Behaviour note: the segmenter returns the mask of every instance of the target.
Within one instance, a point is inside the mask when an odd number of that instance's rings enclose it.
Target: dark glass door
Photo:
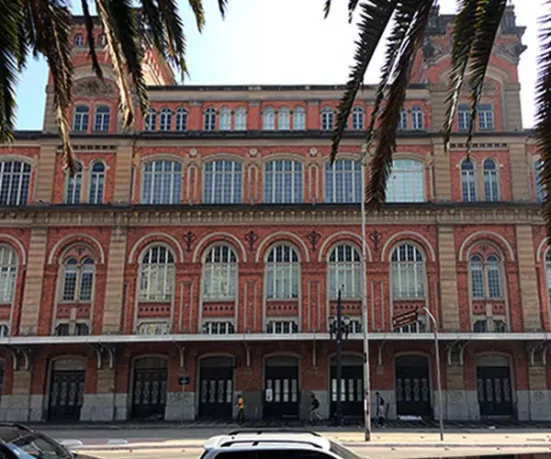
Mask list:
[[[148,369],[140,368],[135,368],[134,373],[132,416],[135,419],[141,419],[160,420],[164,419],[167,393],[167,368],[161,368]]]
[[[48,419],[52,421],[76,421],[80,420],[80,413],[83,402],[85,378],[85,371],[53,371],[52,375],[49,398],[49,402]]]
[[[231,419],[232,415],[233,397],[233,367],[201,367],[200,396],[199,415],[204,418],[221,419]]]
[[[271,366],[267,365],[265,373],[264,414],[264,419],[295,419],[299,417],[299,406],[300,400],[298,382],[298,366]]]
[[[361,366],[342,366],[341,394],[341,399],[342,413],[344,416],[359,417],[363,416],[363,374]],[[336,413],[337,397],[337,367],[332,365],[331,368],[331,414],[333,417]]]
[[[405,415],[427,417],[431,417],[430,390],[428,362],[426,358],[418,356],[403,356],[396,359],[396,385],[395,389],[396,393],[397,411],[397,415]]]
[[[477,367],[477,390],[481,416],[513,416],[513,408],[509,367]]]

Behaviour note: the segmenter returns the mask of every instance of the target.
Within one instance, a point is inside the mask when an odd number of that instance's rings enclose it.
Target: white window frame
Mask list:
[[[425,165],[422,161],[415,159],[397,159],[393,161],[392,170],[387,183],[386,200],[388,202],[404,203],[409,202],[426,202],[425,191]]]
[[[80,47],[84,45],[84,38],[82,34],[76,34],[74,40],[74,46]]]
[[[292,129],[297,131],[301,131],[306,129],[306,111],[303,107],[299,106],[298,106],[293,109],[293,124]]]
[[[82,179],[83,169],[81,163],[77,162],[75,168],[75,173],[73,177],[69,176],[69,173],[66,174],[65,192],[65,198],[64,200],[65,204],[75,205],[80,204],[81,200]]]
[[[414,244],[409,242],[404,242],[395,247],[391,256],[391,288],[393,300],[421,300],[426,298],[426,270],[424,253]]]
[[[278,110],[278,130],[282,130],[286,131],[291,130],[291,113],[288,107],[280,107]]]
[[[461,180],[461,186],[462,202],[475,202],[477,199],[477,194],[476,171],[475,166],[473,161],[465,159],[461,164],[460,168]],[[466,168],[469,163],[473,168]]]
[[[495,159],[491,158],[486,158],[483,162],[483,171],[484,193],[484,197],[485,201],[495,202],[500,200],[499,166],[499,163]],[[491,162],[493,164],[493,168],[487,167]]]
[[[106,105],[100,105],[95,107],[94,128],[94,132],[108,132],[110,123],[110,107]]]
[[[362,198],[361,179],[361,164],[357,161],[349,159],[336,159],[333,163],[327,162],[325,166],[325,203],[360,203]]]
[[[418,106],[414,106],[411,111],[411,118],[412,130],[423,130],[424,128],[424,115],[422,109]]]
[[[232,112],[230,108],[226,107],[222,107],[219,112],[219,130],[222,131],[231,131],[232,129],[231,125],[232,117]]]
[[[341,290],[341,298],[347,300],[357,300],[361,299],[361,272],[360,253],[356,247],[350,244],[338,244],[330,252],[328,263],[328,278],[329,298],[335,301],[338,297],[338,291]]]
[[[27,204],[31,174],[31,165],[23,161],[0,161],[0,206],[19,206]]]
[[[63,271],[61,293],[61,302],[70,303],[92,303],[94,294],[95,276],[95,265],[93,261],[90,257],[86,257],[79,261],[74,257],[70,257],[63,263]],[[89,276],[91,279],[89,293],[89,297],[81,297],[84,290],[85,276]],[[74,274],[74,291],[70,292],[67,292],[68,284],[67,285],[69,272]],[[68,264],[73,259],[75,263]]]
[[[105,185],[105,174],[106,168],[104,163],[100,161],[96,161],[90,168],[90,180],[89,191],[88,204],[102,204],[103,200]],[[102,170],[94,170],[97,168],[99,169],[100,166]]]
[[[495,254],[491,254],[486,257],[484,257],[479,254],[476,254],[470,257],[469,263],[470,292],[472,300],[503,300],[504,296],[504,290],[501,258]],[[475,295],[474,280],[473,271],[476,269],[481,275],[482,279],[481,283],[482,287],[482,295]],[[494,273],[493,281],[497,280],[497,295],[494,289],[492,293],[491,283],[492,279],[491,273]]]
[[[408,112],[406,109],[402,109],[400,112],[398,127],[399,130],[407,130],[408,128]]]
[[[183,132],[187,131],[188,117],[188,113],[186,109],[182,107],[180,107],[176,110],[175,115],[175,130],[178,132]]]
[[[72,130],[75,132],[87,132],[89,127],[90,107],[86,105],[78,105],[74,108],[73,117],[73,121]],[[80,109],[85,109],[85,111]]]
[[[299,329],[297,321],[293,319],[276,319],[267,321],[266,328],[266,333],[275,335],[290,334],[298,333]]]
[[[478,126],[480,130],[490,131],[495,129],[495,123],[493,105],[489,104],[480,103],[477,108]]]
[[[167,107],[163,107],[160,111],[159,116],[159,131],[163,131],[164,132],[169,131],[171,130],[172,120],[172,110]]]
[[[540,183],[541,175],[541,169],[543,166],[542,160],[538,160],[534,162],[534,185],[536,200],[539,202],[543,202],[545,198],[545,187]]]
[[[275,130],[275,110],[271,107],[267,107],[263,110],[262,115],[262,129],[264,130],[271,131]]]
[[[207,253],[203,266],[203,299],[207,301],[231,301],[235,300],[237,293],[238,277],[238,267],[236,254],[230,246],[220,244],[211,247]]]
[[[148,132],[153,132],[156,130],[157,118],[157,112],[152,106],[148,111],[145,117],[144,122],[144,130]]]
[[[363,130],[365,125],[365,112],[363,108],[361,107],[357,106],[352,109],[352,129],[355,130]]]
[[[174,292],[174,278],[175,272],[174,257],[170,249],[163,245],[157,244],[148,247],[140,257],[139,275],[138,284],[138,300],[144,302],[168,302],[173,298]],[[154,263],[149,261],[153,258],[154,250],[158,250],[158,261]],[[151,287],[154,283],[157,287]]]
[[[460,104],[457,111],[458,113],[458,130],[461,131],[467,131],[469,128],[470,123],[471,119],[470,112],[470,108],[468,105],[464,104]]]
[[[210,107],[204,111],[203,118],[203,130],[206,131],[216,131],[216,111],[214,108]]]
[[[243,168],[240,162],[229,160],[216,160],[205,163],[204,168],[203,202],[209,204],[234,204],[242,202],[243,173],[242,172]]]
[[[16,282],[17,281],[18,259],[16,252],[8,245],[0,245],[0,304],[12,304],[14,299]]]
[[[297,251],[294,247],[286,244],[279,244],[272,247],[268,255],[265,269],[266,271],[266,298],[269,300],[288,300],[290,299],[295,300],[299,298],[301,277],[300,263]]]
[[[334,125],[335,117],[334,110],[330,107],[324,107],[321,111],[321,130],[326,131],[330,131],[334,129]]]
[[[142,183],[141,204],[179,204],[181,201],[182,177],[182,166],[179,161],[158,159],[160,160],[147,161],[142,164]],[[168,202],[164,202],[164,192],[167,186],[169,190],[169,197]],[[165,170],[164,163],[171,163],[170,170]],[[160,170],[156,170],[156,164],[161,163]],[[146,170],[150,165],[152,170]],[[159,191],[159,196],[156,195]]]
[[[299,203],[303,201],[303,166],[301,162],[288,159],[281,159],[279,160],[272,160],[265,163],[264,170],[264,203]]]
[[[211,335],[220,335],[235,334],[235,326],[233,321],[227,320],[208,320],[202,323],[201,333]]]
[[[235,111],[234,116],[234,130],[237,131],[245,131],[247,128],[247,113],[246,109],[242,107],[238,107]]]

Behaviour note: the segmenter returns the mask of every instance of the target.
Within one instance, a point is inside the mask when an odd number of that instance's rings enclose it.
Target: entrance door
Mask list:
[[[344,356],[342,364],[341,399],[342,415],[352,417],[361,417],[363,414],[363,370],[361,358],[353,356]],[[337,397],[337,371],[336,360],[334,357],[331,362],[331,385],[330,389],[331,397],[331,416],[336,415]]]
[[[68,359],[55,361],[52,370],[49,397],[49,402],[48,419],[51,421],[79,421],[81,409],[83,403],[85,379],[85,362],[78,360],[70,360]]]
[[[481,416],[513,416],[513,408],[509,367],[477,367],[477,390]]]
[[[160,358],[145,358],[136,360],[134,368],[132,411],[132,418],[137,419],[160,420],[164,419],[167,393],[167,360]]]
[[[200,393],[199,416],[204,418],[223,419],[232,419],[233,393],[233,359],[227,358],[207,358],[201,360],[200,381]]]
[[[411,355],[401,356],[396,358],[395,366],[396,374],[396,386],[395,386],[397,406],[397,415],[403,415],[420,416],[424,417],[431,416],[430,393],[430,389],[428,359],[421,356]]]
[[[295,419],[299,417],[299,405],[300,401],[298,379],[299,368],[298,367],[298,359],[290,357],[275,357],[267,359],[265,369],[264,414],[264,419]]]

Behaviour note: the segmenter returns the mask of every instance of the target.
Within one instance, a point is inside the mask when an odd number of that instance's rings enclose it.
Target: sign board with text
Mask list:
[[[411,310],[400,314],[393,317],[393,324],[394,328],[401,327],[408,325],[417,321],[418,319],[418,310]]]

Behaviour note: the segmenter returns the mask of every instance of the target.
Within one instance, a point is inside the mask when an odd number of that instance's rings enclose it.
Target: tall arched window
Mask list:
[[[424,127],[423,118],[423,114],[422,109],[418,106],[414,106],[411,111],[412,127],[413,130],[422,130]]]
[[[247,116],[246,109],[242,107],[240,107],[235,110],[234,117],[234,129],[237,131],[245,131],[246,129],[246,124]]]
[[[143,169],[142,203],[145,204],[176,204],[181,202],[181,196],[182,168],[181,163],[174,161],[163,160],[159,161],[151,161],[144,164]]]
[[[71,257],[64,262],[63,288],[62,291],[62,300],[68,302],[90,302],[92,298],[94,270],[94,263],[92,259],[87,257],[82,260],[77,260],[77,258]]]
[[[176,131],[187,131],[188,113],[186,109],[182,107],[181,107],[176,110],[175,119],[175,127]]]
[[[84,42],[83,35],[81,34],[76,34],[74,38],[74,46],[83,46]]]
[[[272,248],[267,259],[266,270],[266,293],[268,299],[281,299],[298,298],[299,294],[300,272],[300,266],[298,256],[294,248],[290,246],[281,244]]]
[[[204,130],[207,131],[215,131],[216,129],[216,110],[213,108],[207,108],[204,112]]]
[[[85,105],[80,105],[75,107],[73,118],[73,131],[80,132],[85,132],[88,130],[89,122],[89,107]]]
[[[415,246],[409,243],[405,243],[400,245],[393,251],[391,259],[392,288],[393,299],[422,299],[425,295],[425,264],[423,256],[419,249]]]
[[[18,206],[27,204],[29,187],[31,172],[31,166],[27,163],[19,161],[0,161],[0,206]]]
[[[359,162],[347,159],[339,159],[331,163],[327,162],[325,166],[325,202],[332,203],[347,203],[360,202],[362,193],[361,186],[361,167]]]
[[[90,176],[90,181],[89,200],[88,200],[90,204],[99,204],[103,203],[103,198],[105,178],[105,165],[101,162],[97,162],[92,165]]]
[[[361,296],[361,280],[360,255],[357,249],[350,245],[343,244],[335,247],[332,251],[329,258],[328,274],[329,294],[331,299],[337,299],[339,288],[341,291],[341,297],[344,299],[359,299]]]
[[[291,120],[290,110],[286,107],[281,107],[278,111],[278,130],[290,130],[291,126],[290,124]]]
[[[219,124],[219,130],[222,131],[230,131],[231,129],[231,112],[230,108],[226,107],[222,107],[220,111]]]
[[[470,109],[469,105],[464,104],[460,104],[458,107],[458,129],[461,131],[465,131],[469,129],[469,127],[471,119],[470,113]]]
[[[82,170],[82,165],[79,163],[77,163],[75,173],[73,177],[67,175],[66,182],[66,187],[65,204],[80,204],[81,194]]]
[[[299,106],[298,106],[294,108],[293,113],[293,130],[305,130],[306,128],[305,123],[306,113],[304,108]]]
[[[302,163],[291,160],[275,160],[266,163],[265,167],[264,186],[264,202],[269,203],[298,203],[303,201],[302,178]]]
[[[392,171],[387,183],[386,198],[388,202],[422,202],[425,200],[424,191],[424,164],[420,161],[408,159],[393,160]]]
[[[480,255],[476,254],[471,257],[469,265],[471,280],[471,296],[476,299],[498,299],[502,298],[500,267],[500,263],[499,258],[495,255],[490,255],[485,259]]]
[[[400,113],[400,115],[398,127],[399,130],[407,130],[408,128],[408,113],[406,109],[402,109]]]
[[[230,300],[235,299],[237,282],[237,259],[233,250],[229,247],[225,245],[218,245],[211,248],[206,257],[204,266],[203,289],[203,298],[206,300]]]
[[[330,107],[326,107],[322,109],[321,114],[321,129],[324,130],[332,130],[334,126],[334,112],[332,108]]]
[[[464,160],[461,165],[461,174],[462,196],[462,200],[465,202],[472,202],[476,201],[476,185],[475,172],[474,165],[471,160]]]
[[[262,116],[263,126],[263,130],[274,130],[275,128],[275,112],[273,108],[272,107],[268,107],[263,110]]]
[[[362,107],[357,106],[353,108],[352,113],[352,129],[355,130],[360,130],[364,129],[365,112],[364,111]]]
[[[498,173],[496,164],[493,159],[486,159],[483,164],[484,178],[484,192],[486,201],[499,201],[499,190]]]
[[[163,108],[162,108],[160,112],[159,123],[159,130],[162,131],[168,131],[171,129],[172,117],[172,112],[169,108],[165,107]]]
[[[155,131],[156,129],[156,123],[157,113],[155,109],[151,107],[146,115],[144,122],[144,127],[145,131]]]
[[[10,247],[4,246],[0,246],[0,304],[12,304],[15,288],[17,269],[17,257],[15,252]]]
[[[236,161],[226,160],[218,160],[206,163],[205,166],[203,201],[210,204],[230,204],[242,202],[242,165]]]
[[[105,132],[109,130],[110,118],[110,108],[107,106],[98,106],[95,110],[94,131]]]
[[[147,249],[141,258],[140,269],[139,292],[139,299],[145,301],[168,301],[172,298],[174,282],[174,259],[171,251],[161,245],[156,245]]]
[[[542,202],[545,197],[545,188],[541,181],[541,169],[543,165],[542,161],[537,160],[534,164],[534,188],[536,192],[536,197],[537,201]]]

